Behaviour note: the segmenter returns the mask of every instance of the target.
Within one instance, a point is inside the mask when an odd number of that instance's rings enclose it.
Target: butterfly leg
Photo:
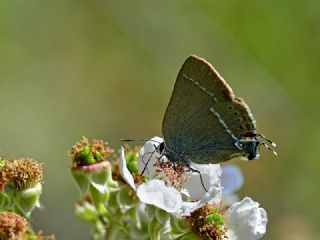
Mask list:
[[[144,161],[142,156],[142,162],[146,164],[145,165],[142,172],[141,171],[141,175],[142,177],[144,173],[147,168],[148,165],[150,161],[154,154],[155,153],[159,153],[160,146],[161,145],[157,146],[153,144],[154,148],[155,149],[151,152],[146,153],[143,155],[150,154],[151,154],[146,163]],[[159,161],[164,155],[164,152],[162,152],[160,156],[158,157]]]
[[[202,186],[205,191],[205,192],[209,192],[208,191],[204,185],[203,179],[200,171],[192,168],[191,167],[189,163],[189,162],[184,165],[188,168],[187,170],[191,172],[195,172],[199,174],[201,183]]]
[[[155,147],[155,150],[151,152],[145,153],[142,157],[142,161],[145,165],[142,172],[141,171],[141,175],[142,177],[144,173],[147,168],[148,165],[150,161],[157,149]],[[147,161],[146,163],[144,162],[143,158],[145,154],[146,156],[146,154],[150,154],[150,156]]]
[[[144,159],[145,156],[151,154],[152,154],[156,151],[152,151],[150,152],[144,153],[142,157],[142,160],[143,164],[147,165],[145,164],[147,164]],[[148,160],[149,162],[149,159]]]

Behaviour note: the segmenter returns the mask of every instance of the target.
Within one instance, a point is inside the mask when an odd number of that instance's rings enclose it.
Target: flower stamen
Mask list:
[[[215,206],[210,204],[206,204],[200,208],[193,212],[192,212],[190,216],[186,217],[186,219],[191,225],[193,231],[198,235],[204,238],[210,240],[222,240],[228,238],[226,234],[228,229],[224,223],[224,212],[220,209]]]
[[[82,166],[89,165],[106,161],[107,157],[114,152],[114,150],[108,146],[108,143],[101,140],[93,140],[91,144],[87,138],[83,136],[82,137],[79,142],[73,145],[71,150],[69,151],[69,155],[73,161],[73,168],[77,168],[78,166]]]
[[[180,191],[183,187],[184,184],[186,180],[185,171],[184,165],[182,163],[178,163],[176,164],[171,162],[159,160],[155,163],[154,167],[155,167],[154,175],[154,179],[158,179],[164,181],[165,185],[167,186],[171,186],[175,188]]]

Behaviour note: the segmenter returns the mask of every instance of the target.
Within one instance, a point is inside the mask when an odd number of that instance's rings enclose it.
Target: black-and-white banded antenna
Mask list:
[[[146,140],[148,139],[120,139],[120,141],[125,142],[145,142],[149,141],[157,143],[161,143],[162,142],[151,139]]]
[[[262,145],[269,150],[272,151],[275,156],[277,156],[278,155],[276,151],[270,147],[265,143],[264,142],[260,142],[261,146]]]
[[[270,143],[273,147],[276,147],[276,143],[275,143],[272,141],[268,139],[262,134],[255,134],[258,136]]]

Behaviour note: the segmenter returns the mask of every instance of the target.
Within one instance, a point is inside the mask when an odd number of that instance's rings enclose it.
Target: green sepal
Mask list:
[[[107,209],[111,216],[113,217],[117,214],[120,213],[120,207],[117,201],[117,192],[114,192],[110,191],[110,193],[108,201],[106,204]]]
[[[118,182],[113,180],[112,177],[112,171],[111,167],[107,167],[106,171],[107,173],[107,184],[110,188],[117,189],[118,187]]]
[[[132,188],[126,185],[122,185],[117,193],[117,202],[119,206],[122,213],[124,213],[131,208],[137,205],[137,200],[132,199],[135,198],[133,197],[137,198],[134,191]],[[130,195],[131,193],[131,197]]]
[[[9,196],[10,198],[14,197],[16,193],[19,189],[17,188],[13,182],[9,181],[4,185],[3,190],[3,192]]]
[[[148,215],[149,219],[151,219],[155,217],[155,215],[156,207],[152,205],[146,204],[145,209]]]
[[[107,238],[105,238],[106,232],[106,227],[105,223],[99,220],[95,220],[97,221],[94,221],[93,226],[94,224],[93,233],[93,239],[96,240],[102,240]]]
[[[150,223],[149,226],[149,232],[150,240],[160,240],[160,231],[163,226],[163,225],[158,223],[156,218],[153,218]]]
[[[84,195],[87,193],[89,186],[88,173],[86,173],[82,171],[79,169],[72,171],[72,175],[79,189],[81,194]]]
[[[122,225],[116,224],[111,224],[106,233],[106,237],[105,239],[111,240],[128,239],[128,234],[126,230]]]
[[[4,185],[2,193],[5,199],[5,195],[7,198],[7,204],[4,206],[6,211],[14,211],[15,213],[15,203],[14,198],[15,200],[17,190],[14,184],[10,181]]]
[[[10,199],[8,195],[3,192],[0,192],[0,210],[7,210],[8,204],[9,206]]]
[[[135,211],[137,216],[136,218],[132,218],[130,219],[135,219],[136,222],[138,218],[139,220],[139,223],[135,223],[134,221],[130,221],[130,225],[127,227],[130,229],[129,234],[129,238],[127,239],[135,239],[144,240],[148,240],[150,239],[148,231],[149,224],[149,220],[146,215],[141,214],[141,212],[139,215],[139,209],[138,207],[135,208],[129,209],[127,213],[133,211]]]
[[[180,237],[179,236],[179,240],[198,240],[203,239],[199,237],[199,236],[192,232],[191,232],[189,233],[188,233]]]
[[[90,185],[90,195],[92,199],[94,205],[99,213],[105,215],[103,214],[107,214],[107,211],[105,205],[106,201],[109,196],[109,192],[107,191],[106,191],[103,193],[94,186],[91,183]]]
[[[182,233],[184,234],[190,231],[190,226],[188,222],[182,218],[179,218],[171,215],[170,220],[170,224],[172,228],[172,231],[176,233]]]
[[[100,191],[100,193],[104,193],[106,190],[107,183],[108,177],[108,173],[106,168],[105,168],[90,172],[90,184],[94,186],[96,189]]]
[[[159,208],[156,208],[155,215],[155,216],[157,220],[160,224],[165,225],[169,219],[170,218],[170,214],[163,210]]]
[[[103,168],[96,171],[94,171],[90,172],[90,194],[92,198],[93,202],[96,207],[98,212],[102,214],[107,214],[107,210],[105,205],[107,202],[109,198],[110,194],[109,188],[107,185],[108,173],[107,169],[110,167],[106,168]]]
[[[85,201],[80,204],[77,204],[76,206],[75,213],[78,218],[84,221],[93,221],[97,219],[99,215],[99,214],[96,209],[95,206],[90,203]]]
[[[135,239],[144,240],[148,240],[150,239],[147,230],[143,231],[145,230],[134,229],[130,229],[129,236],[128,240],[129,239]]]
[[[140,217],[139,210],[137,207],[134,207],[130,209],[124,214],[123,215],[123,220],[130,219],[129,225],[132,226],[133,226],[138,229],[141,229],[141,221]]]
[[[25,217],[29,217],[31,213],[32,210],[36,207],[40,207],[39,199],[40,195],[42,192],[42,187],[41,183],[39,183],[35,186],[21,191],[17,191],[15,196],[14,199],[15,207],[20,210],[21,214]]]
[[[182,239],[186,240],[188,239],[192,240],[195,239],[199,239],[197,235],[193,233],[188,222],[185,219],[177,217],[173,215],[170,215],[170,225],[171,229],[168,231],[163,233],[167,236],[168,239]]]

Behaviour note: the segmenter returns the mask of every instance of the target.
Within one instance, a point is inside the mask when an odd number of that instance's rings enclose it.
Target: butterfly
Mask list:
[[[157,151],[168,158],[172,163],[182,163],[186,166],[189,166],[190,161],[201,164],[218,163],[227,161],[234,158],[242,158],[250,160],[259,158],[259,147],[263,146],[277,154],[272,148],[268,146],[267,142],[275,147],[277,145],[269,140],[263,135],[256,132],[256,123],[248,106],[243,99],[235,96],[231,88],[215,69],[212,65],[202,58],[192,55],[183,64],[177,77],[171,98],[166,110],[162,124],[162,132],[165,140],[158,146]]]

